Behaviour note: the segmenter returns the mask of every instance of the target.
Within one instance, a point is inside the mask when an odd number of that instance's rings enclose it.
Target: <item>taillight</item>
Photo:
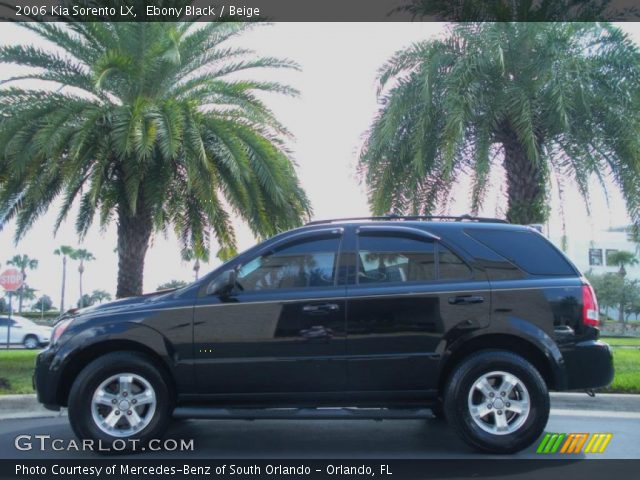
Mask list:
[[[599,326],[599,314],[597,300],[594,290],[590,284],[587,284],[582,286],[583,306],[583,324],[589,326]]]

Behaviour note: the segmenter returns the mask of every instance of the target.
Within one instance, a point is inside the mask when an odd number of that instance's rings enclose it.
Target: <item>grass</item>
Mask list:
[[[615,372],[614,380],[611,386],[606,389],[607,392],[622,393],[640,393],[640,349],[629,349],[613,348]]]
[[[603,337],[602,340],[612,346],[633,346],[640,347],[640,337]]]
[[[13,394],[34,393],[31,381],[35,361],[36,351],[18,350],[12,350],[4,351],[0,350],[0,395],[7,394]],[[626,349],[613,347],[615,371],[615,377],[612,385],[604,391],[612,393],[640,393],[640,349]],[[639,339],[606,338],[602,339],[612,345],[640,345]],[[623,342],[633,341],[636,343],[615,343],[611,340]],[[10,385],[6,389],[5,381]]]
[[[32,386],[32,377],[37,351],[27,350],[8,350],[4,351],[0,350],[0,395],[7,394],[19,394],[34,393]]]

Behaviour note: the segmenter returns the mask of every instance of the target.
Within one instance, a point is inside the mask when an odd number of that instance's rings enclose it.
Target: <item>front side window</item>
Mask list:
[[[312,288],[333,286],[335,281],[337,255],[340,239],[339,237],[327,237],[301,241],[286,245],[276,250],[255,258],[241,267],[238,273],[237,280],[244,291],[257,291],[279,289],[306,288]]]

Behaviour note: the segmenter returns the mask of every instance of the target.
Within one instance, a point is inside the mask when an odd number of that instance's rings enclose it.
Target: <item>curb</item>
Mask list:
[[[551,393],[551,406],[552,410],[619,412],[635,412],[640,413],[640,395],[628,394],[596,394],[596,397],[591,397],[584,393]],[[0,420],[7,419],[49,417],[57,417],[66,416],[66,409],[62,409],[58,412],[45,409],[42,405],[37,402],[36,395],[24,394],[26,395],[0,395]]]
[[[62,410],[58,412],[45,409],[38,401],[35,394],[24,394],[20,395],[4,395],[0,396],[0,420],[5,419],[48,417],[57,417],[65,415],[66,410]]]
[[[622,394],[596,393],[596,397],[591,397],[585,393],[577,393],[555,392],[551,394],[551,409],[576,410],[607,411],[624,412],[640,412],[640,394]]]

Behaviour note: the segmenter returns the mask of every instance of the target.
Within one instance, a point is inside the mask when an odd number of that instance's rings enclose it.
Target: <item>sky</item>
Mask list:
[[[390,55],[414,42],[444,34],[445,25],[436,23],[280,23],[258,27],[229,43],[254,49],[259,54],[293,59],[303,67],[301,72],[282,70],[271,72],[263,70],[248,74],[264,80],[279,80],[296,87],[302,94],[297,98],[270,95],[266,100],[279,119],[294,134],[290,144],[300,180],[312,203],[315,219],[370,215],[365,189],[356,176],[357,155],[365,133],[377,109],[375,73]],[[60,244],[86,248],[97,258],[86,266],[83,284],[84,293],[99,289],[115,294],[117,267],[115,223],[104,231],[95,225],[81,244],[74,229],[75,210],[54,236],[53,229],[57,209],[55,204],[16,246],[13,240],[15,227],[11,222],[0,233],[0,271],[6,269],[6,261],[16,254],[26,254],[39,260],[39,269],[28,273],[27,282],[41,294],[47,294],[59,306],[61,283],[61,259],[52,253]],[[594,181],[594,193],[591,200],[592,217],[587,216],[584,202],[573,185],[564,185],[563,205],[568,236],[594,237],[600,229],[629,223],[624,204],[616,187],[610,186],[608,203]],[[191,265],[181,261],[177,239],[171,234],[166,238],[160,235],[154,237],[145,261],[144,292],[154,291],[158,285],[173,279],[193,280]],[[0,32],[0,45],[14,44],[47,45],[43,41],[16,25],[3,23]],[[504,192],[498,173],[493,180],[482,215],[503,216],[505,209]],[[469,212],[469,180],[463,177],[453,189],[453,200],[446,213],[460,214]],[[557,236],[563,232],[557,186],[552,186],[552,214],[547,226],[548,233]],[[77,265],[71,262],[67,277],[66,307],[79,298]],[[246,226],[236,222],[240,252],[256,243]],[[619,26],[640,43],[640,23],[626,23]],[[1,65],[0,80],[16,75],[20,71],[13,66]],[[210,264],[202,264],[201,275],[215,268],[220,263],[213,258]],[[22,87],[38,87],[37,82],[23,82]]]

